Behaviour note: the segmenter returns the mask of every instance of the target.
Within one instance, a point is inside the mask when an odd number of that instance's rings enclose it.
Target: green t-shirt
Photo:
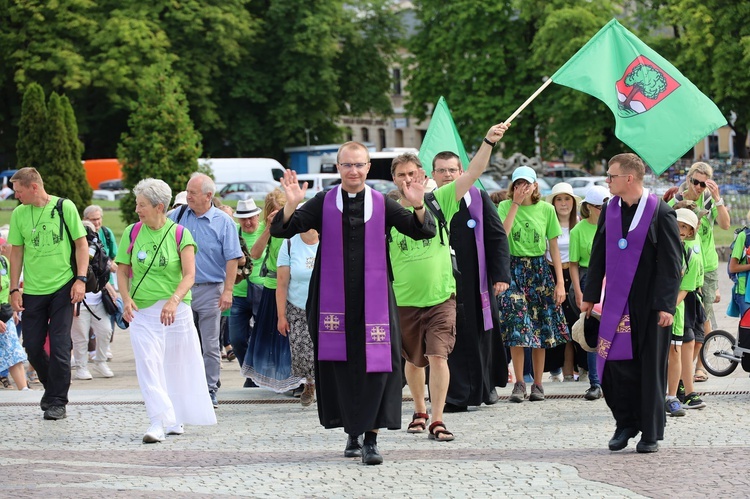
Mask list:
[[[704,275],[703,258],[701,254],[702,247],[698,238],[692,241],[684,241],[685,252],[688,258],[687,262],[684,255],[682,264],[683,274],[680,286],[680,290],[689,291],[694,291],[702,286],[704,279]]]
[[[4,256],[0,255],[0,304],[9,303],[10,279],[10,267],[9,260]]]
[[[597,229],[597,225],[591,223],[585,219],[577,223],[574,228],[570,230],[569,257],[570,263],[577,263],[581,267],[586,268],[589,266],[594,237]]]
[[[259,259],[253,259],[253,270],[248,278],[251,283],[262,285],[264,284],[264,279],[260,277],[260,272],[263,259],[265,255],[265,248]],[[262,221],[256,230],[252,233],[241,232],[241,236],[245,241],[248,250],[250,250],[264,230],[264,224]],[[239,283],[234,285],[233,296],[243,297],[247,296],[248,280],[244,279]]]
[[[718,269],[719,263],[718,253],[715,246],[713,227],[718,214],[718,207],[713,203],[711,209],[710,218],[708,215],[701,217],[699,227],[697,233],[700,238],[701,247],[704,263],[704,271],[709,272]],[[704,209],[704,191],[695,202],[700,210]],[[674,198],[669,201],[671,207],[677,202]]]
[[[545,254],[547,240],[560,236],[562,232],[554,207],[547,202],[541,201],[535,204],[519,206],[508,238],[511,256],[520,257],[537,257]],[[508,215],[512,204],[512,200],[504,200],[498,206],[499,217],[504,221]]]
[[[11,218],[8,241],[12,246],[24,246],[23,257],[24,293],[31,295],[48,295],[57,291],[74,277],[74,271],[71,265],[71,242],[55,208],[58,196],[50,196],[49,202],[43,208],[30,205],[20,205],[14,209]],[[72,201],[66,200],[62,205],[65,222],[73,240],[84,237],[86,233],[77,210]]]
[[[738,232],[730,258],[735,258],[739,263],[744,265],[747,264],[747,258],[745,245],[746,237],[745,230]],[[746,288],[747,272],[741,272],[737,274],[737,282],[735,286],[734,292],[743,296],[746,294]]]
[[[441,245],[439,235],[427,240],[414,240],[391,228],[389,247],[389,256],[394,276],[393,289],[398,306],[429,307],[445,302],[457,291],[452,271],[450,248],[447,241]],[[448,224],[461,205],[456,199],[455,183],[451,182],[433,192]]]
[[[116,263],[130,265],[133,273],[130,284],[130,293],[136,305],[140,309],[148,307],[160,300],[167,300],[173,296],[182,278],[182,265],[177,245],[174,223],[168,220],[160,229],[155,231],[143,223],[135,241],[130,254],[127,250],[130,244],[130,235],[134,225],[128,226],[124,231],[120,243]],[[179,251],[190,245],[194,246],[197,253],[198,248],[189,230],[184,228]],[[188,291],[183,300],[186,304],[190,304],[192,292]],[[159,248],[158,255],[154,255],[156,248]]]
[[[115,237],[113,231],[107,227],[103,226],[98,230],[98,236],[101,242],[103,247],[106,254],[110,259],[114,260],[117,255],[117,245]]]
[[[684,307],[685,305],[684,300],[676,307],[673,319],[672,330],[672,334],[681,338],[684,334]]]
[[[266,266],[269,272],[275,274],[277,270],[277,264],[278,254],[282,244],[283,244],[286,239],[271,237],[268,245],[265,250],[267,253]],[[275,290],[277,287],[277,278],[275,277],[266,276],[263,280],[264,287]]]

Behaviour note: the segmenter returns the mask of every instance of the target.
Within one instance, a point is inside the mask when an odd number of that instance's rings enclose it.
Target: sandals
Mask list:
[[[696,369],[694,376],[694,382],[704,382],[708,380],[708,376],[706,372],[702,369],[698,368],[700,369]]]
[[[408,426],[407,433],[424,433],[427,429],[427,422],[429,419],[429,415],[425,413],[417,413],[415,412],[412,417],[412,422]],[[416,421],[421,418],[424,421]]]
[[[442,421],[434,421],[429,427],[429,439],[434,440],[438,442],[446,442],[454,440],[454,435],[450,432]],[[442,428],[437,430],[434,428]]]

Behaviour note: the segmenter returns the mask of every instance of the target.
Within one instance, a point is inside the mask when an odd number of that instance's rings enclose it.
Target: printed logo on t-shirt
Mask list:
[[[541,240],[541,235],[532,224],[528,222],[520,223],[520,228],[516,229],[515,224],[513,228],[512,235],[514,242],[526,245],[533,244],[538,244]]]
[[[165,252],[163,247],[159,249],[157,256],[156,252],[158,245],[152,242],[146,242],[140,245],[137,240],[132,255],[132,264],[142,269],[145,272],[150,267],[149,273],[160,273],[164,271],[169,263],[168,256]]]
[[[414,240],[400,233],[393,231],[392,234],[396,242],[397,246],[405,261],[412,260],[421,260],[427,253],[432,243],[432,239],[418,240]]]
[[[32,247],[39,253],[45,255],[58,252],[59,250],[58,246],[61,241],[59,229],[60,228],[59,224],[51,223],[44,223],[36,226],[32,231],[30,242]]]
[[[315,260],[315,256],[308,256],[305,261],[305,265],[306,269],[312,269],[314,268]]]

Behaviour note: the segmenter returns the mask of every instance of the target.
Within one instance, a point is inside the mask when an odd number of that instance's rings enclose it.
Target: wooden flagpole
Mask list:
[[[540,93],[546,89],[546,87],[553,83],[552,78],[547,78],[545,82],[509,117],[505,122],[506,124],[510,124],[517,116],[519,114],[537,97]]]

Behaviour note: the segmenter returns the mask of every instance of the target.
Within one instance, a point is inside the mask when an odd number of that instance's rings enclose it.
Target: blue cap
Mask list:
[[[537,178],[536,172],[531,168],[527,166],[520,166],[513,171],[512,178],[512,182],[522,179],[532,183],[536,182]]]

